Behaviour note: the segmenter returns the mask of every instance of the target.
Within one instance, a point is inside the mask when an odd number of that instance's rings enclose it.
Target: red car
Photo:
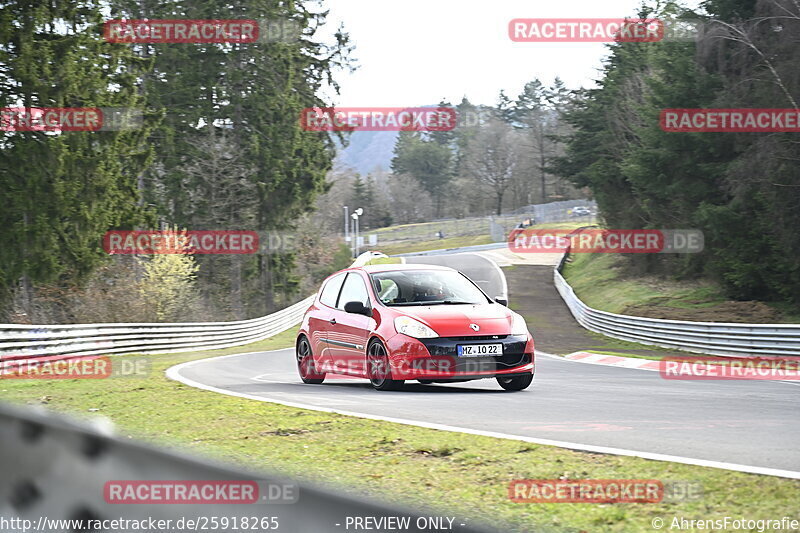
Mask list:
[[[351,268],[338,272],[325,280],[313,303],[305,314],[296,340],[296,358],[300,376],[304,383],[319,384],[330,374],[367,378],[376,390],[397,390],[408,380],[414,379],[423,383],[464,381],[495,377],[503,390],[518,391],[527,388],[532,382],[534,371],[534,341],[522,317],[489,297],[471,280],[456,270],[442,266],[411,264],[388,264]]]

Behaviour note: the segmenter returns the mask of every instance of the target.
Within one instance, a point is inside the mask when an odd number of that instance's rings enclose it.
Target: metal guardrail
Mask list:
[[[560,295],[579,324],[589,330],[622,340],[704,354],[747,357],[758,356],[800,356],[800,324],[755,324],[700,322],[659,319],[617,314],[591,308],[579,299],[561,273],[569,253],[567,250],[554,270],[554,284]]]
[[[447,237],[475,236],[488,234],[498,240],[503,240],[510,230],[514,228],[525,218],[533,218],[537,224],[561,222],[583,222],[590,223],[595,220],[597,207],[595,202],[588,200],[570,200],[530,205],[503,214],[461,218],[449,218],[364,231],[364,237],[373,234],[378,236],[378,246],[413,241],[436,240],[439,230]],[[588,206],[593,214],[580,216],[570,213],[570,209],[577,206]]]
[[[226,322],[168,323],[122,323],[55,325],[30,325],[0,324],[0,366],[6,368],[15,366],[14,362],[37,357],[64,358],[87,355],[133,353],[170,353],[212,348],[217,349],[247,344],[273,336],[300,322],[304,313],[314,300],[313,295],[298,303],[272,314],[254,319]]]
[[[316,296],[312,295],[298,303],[266,316],[247,320],[222,322],[162,323],[118,323],[51,325],[0,324],[0,371],[11,369],[20,365],[21,361],[68,359],[72,357],[129,353],[171,353],[210,349],[218,349],[244,345],[271,337],[299,323]],[[387,256],[374,252],[363,252],[351,266],[359,266],[374,258]]]

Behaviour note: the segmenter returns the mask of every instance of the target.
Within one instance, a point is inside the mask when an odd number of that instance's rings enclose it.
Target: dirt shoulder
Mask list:
[[[560,355],[582,350],[609,351],[625,354],[663,357],[671,354],[677,355],[681,352],[647,347],[614,339],[590,332],[577,323],[558,293],[553,283],[553,267],[537,265],[518,265],[504,269],[508,285],[510,300],[510,307],[524,316],[534,337],[537,350]]]

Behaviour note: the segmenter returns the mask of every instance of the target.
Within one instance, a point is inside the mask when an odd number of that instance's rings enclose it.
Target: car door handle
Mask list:
[[[337,322],[335,318],[330,319],[329,321],[331,325],[335,325]]]

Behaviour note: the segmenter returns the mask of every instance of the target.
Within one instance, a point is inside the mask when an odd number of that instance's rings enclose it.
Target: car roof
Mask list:
[[[445,266],[429,264],[403,264],[385,264],[367,265],[359,268],[368,273],[399,271],[430,270],[451,271],[455,271],[456,270]]]

